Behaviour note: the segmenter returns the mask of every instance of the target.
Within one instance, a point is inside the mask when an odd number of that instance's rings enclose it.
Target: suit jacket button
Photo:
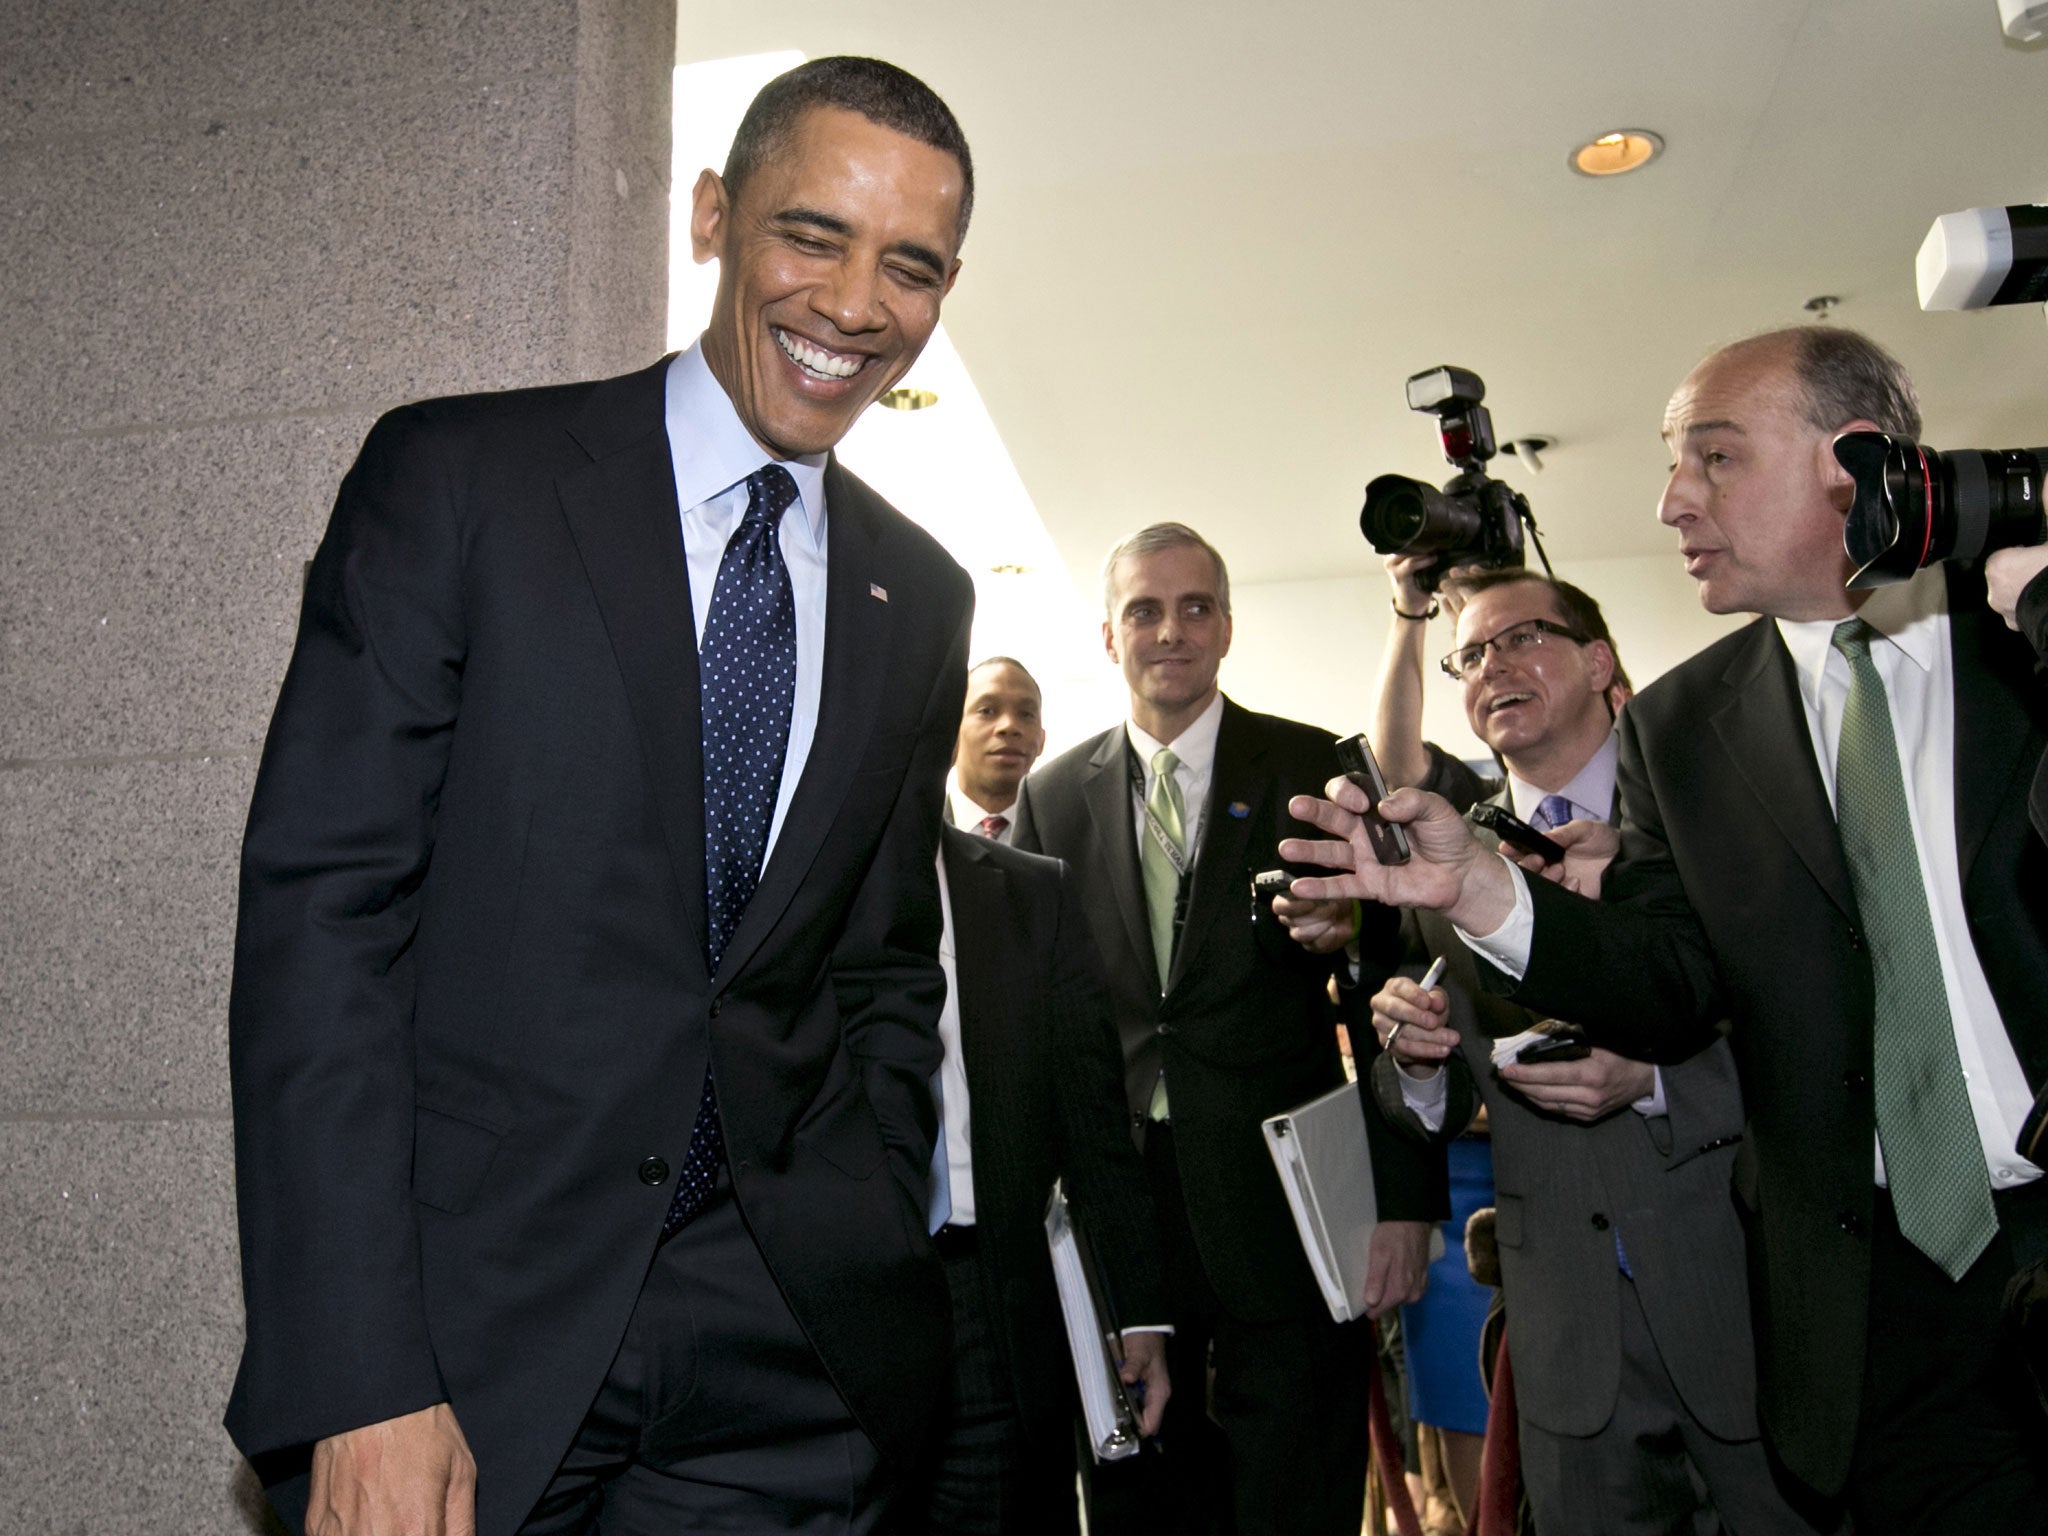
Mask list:
[[[1861,1091],[1869,1088],[1869,1077],[1864,1071],[1852,1069],[1844,1072],[1842,1079],[1844,1087],[1851,1091]]]
[[[1861,1238],[1865,1231],[1865,1224],[1859,1216],[1852,1212],[1844,1211],[1839,1216],[1838,1220],[1840,1228],[1845,1234],[1853,1238]]]
[[[722,1004],[722,999],[714,999],[710,1002],[708,1010],[709,1016],[714,1018],[719,1016]]]
[[[1174,1032],[1173,1028],[1170,1024],[1162,1022],[1156,1025],[1155,1032],[1157,1035],[1162,1037],[1170,1035]]]
[[[1864,950],[1865,946],[1864,938],[1859,929],[1852,927],[1848,930],[1847,941],[1852,951],[1860,953]]]
[[[658,1156],[649,1156],[639,1163],[637,1171],[639,1179],[647,1186],[659,1186],[667,1180],[670,1170],[669,1166],[665,1160]]]
[[[1591,1224],[1595,1230],[1606,1232],[1610,1227],[1610,1220],[1602,1213],[1595,1213],[1591,1219]]]

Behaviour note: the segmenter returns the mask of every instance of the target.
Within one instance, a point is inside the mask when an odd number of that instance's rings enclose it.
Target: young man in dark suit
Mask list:
[[[1138,1326],[1163,1318],[1155,1218],[1121,1105],[1121,1062],[1100,963],[1063,864],[1006,847],[1001,826],[942,829],[939,885],[946,919],[940,953],[949,988],[939,1030],[947,1052],[939,1081],[944,1155],[934,1173],[946,1219],[934,1234],[946,1271],[953,1326],[952,1378],[933,1443],[911,1482],[897,1527],[903,1536],[1059,1536],[1079,1529],[1075,1481],[1075,1374],[1050,1260],[1045,1222],[1052,1186],[1063,1180],[1075,1224],[1088,1238],[1114,1322]],[[964,822],[959,799],[984,812],[1008,808],[1043,745],[1038,684],[1019,662],[998,656],[970,669],[955,758],[954,822]],[[1123,1335],[1123,1376],[1142,1402],[1142,1432],[1155,1432],[1169,1393],[1161,1334],[1133,1329]]]
[[[1538,1027],[1542,1018],[1485,990],[1471,954],[1438,913],[1410,914],[1411,963],[1445,960],[1442,986],[1425,994],[1415,981],[1395,976],[1373,1000],[1373,1023],[1390,1047],[1374,1065],[1370,1082],[1390,1120],[1422,1138],[1456,1138],[1484,1104],[1491,1141],[1503,1293],[1507,1303],[1522,1478],[1539,1529],[1658,1534],[1710,1519],[1750,1536],[1802,1536],[1813,1529],[1779,1493],[1759,1436],[1743,1239],[1728,1187],[1745,1120],[1732,1053],[1723,1039],[1662,1068],[1597,1047],[1579,1060],[1492,1067],[1495,1039]],[[1501,759],[1507,781],[1492,800],[1539,829],[1615,819],[1617,742],[1608,702],[1618,664],[1599,606],[1579,589],[1524,570],[1496,570],[1464,578],[1453,667],[1471,728]]]
[[[1383,870],[1359,832],[1356,795],[1301,808],[1346,842],[1301,844],[1290,851],[1354,873],[1303,884],[1304,892],[1364,895],[1441,909],[1535,1008],[1571,1017],[1620,1053],[1670,1061],[1691,1053],[1728,1019],[1750,1119],[1733,1178],[1750,1237],[1764,1434],[1789,1471],[1823,1500],[1843,1499],[1859,1533],[2039,1533],[2048,1499],[2048,1420],[1998,1322],[2006,1281],[2048,1248],[2048,1187],[2014,1140],[2048,1064],[2048,851],[2027,826],[2027,788],[2048,736],[2048,705],[2032,682],[2028,647],[1985,608],[1982,572],[1945,564],[1875,592],[1848,592],[1842,521],[1854,488],[1831,450],[1839,432],[1870,428],[1916,439],[1921,424],[1910,381],[1894,359],[1857,333],[1818,326],[1768,334],[1715,352],[1682,383],[1664,417],[1673,468],[1660,509],[1710,610],[1763,615],[1644,690],[1622,716],[1622,847],[1599,904],[1519,873],[1478,845],[1444,802],[1407,790],[1384,808],[1408,824],[1417,859]]]
[[[922,83],[877,60],[817,59],[770,83],[748,111],[723,176],[706,170],[692,194],[693,250],[722,264],[712,323],[690,351],[623,379],[408,406],[379,423],[346,481],[310,576],[299,638],[267,744],[245,840],[231,1035],[248,1339],[227,1422],[289,1516],[325,1533],[676,1528],[873,1529],[944,1379],[945,1289],[925,1228],[941,980],[934,861],[943,774],[958,721],[972,587],[939,547],[836,465],[830,448],[919,355],[954,279],[973,194],[968,150],[949,111]]]
[[[1109,966],[1132,1129],[1141,1142],[1165,1246],[1170,1368],[1176,1384],[1159,1452],[1093,1470],[1089,1526],[1103,1536],[1142,1529],[1355,1536],[1363,1513],[1368,1326],[1332,1322],[1307,1263],[1259,1124],[1343,1082],[1327,989],[1351,930],[1350,907],[1282,901],[1283,917],[1252,891],[1252,876],[1277,864],[1277,843],[1293,829],[1286,801],[1336,769],[1331,733],[1236,707],[1220,694],[1216,675],[1231,638],[1227,575],[1220,556],[1190,528],[1161,523],[1119,544],[1105,566],[1104,646],[1129,685],[1130,718],[1027,778],[1018,806],[1017,846],[1065,858],[1079,883],[1090,929]],[[1429,1221],[1444,1214],[1443,1187],[1424,1176],[1431,1160],[1369,1113],[1381,1218],[1365,1300],[1374,1314],[1421,1294]]]

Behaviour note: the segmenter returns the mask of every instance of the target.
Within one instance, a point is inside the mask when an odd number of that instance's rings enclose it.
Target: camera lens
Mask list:
[[[1444,550],[1482,547],[1482,519],[1479,510],[1466,498],[1448,496],[1424,482],[1395,475],[1381,475],[1368,483],[1360,519],[1361,532],[1380,554],[1416,554]]]
[[[1937,452],[1901,437],[1875,432],[1853,432],[1835,439],[1834,452],[1855,481],[1855,498],[1844,527],[1844,548],[1858,568],[1848,585],[1855,590],[1904,581],[1926,565],[1948,560],[1974,560],[1995,549],[2048,542],[2048,526],[2043,517],[2042,472],[2048,465],[2048,448]]]

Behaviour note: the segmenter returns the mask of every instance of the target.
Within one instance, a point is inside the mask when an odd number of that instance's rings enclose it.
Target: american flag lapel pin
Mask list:
[[[885,603],[889,600],[886,588],[876,583],[871,582],[868,587],[871,597]]]

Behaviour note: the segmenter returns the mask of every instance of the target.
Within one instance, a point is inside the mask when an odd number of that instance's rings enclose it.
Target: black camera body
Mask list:
[[[1872,430],[1842,433],[1833,443],[1834,454],[1855,482],[1854,500],[1844,523],[1844,549],[1858,568],[1846,585],[1854,591],[1907,581],[1918,569],[1941,561],[1972,561],[2001,548],[2048,543],[2048,516],[2044,516],[2043,476],[2048,470],[2048,448],[1936,451],[1902,436]]]
[[[1534,533],[1534,520],[1525,497],[1485,472],[1485,466],[1497,450],[1490,414],[1482,403],[1486,387],[1478,375],[1459,367],[1443,366],[1409,377],[1405,387],[1410,410],[1435,415],[1445,459],[1461,472],[1439,488],[1400,475],[1380,475],[1367,484],[1360,519],[1361,533],[1378,553],[1412,555],[1437,552],[1441,557],[1416,578],[1424,591],[1434,593],[1453,566],[1518,567],[1525,565],[1524,528]]]

